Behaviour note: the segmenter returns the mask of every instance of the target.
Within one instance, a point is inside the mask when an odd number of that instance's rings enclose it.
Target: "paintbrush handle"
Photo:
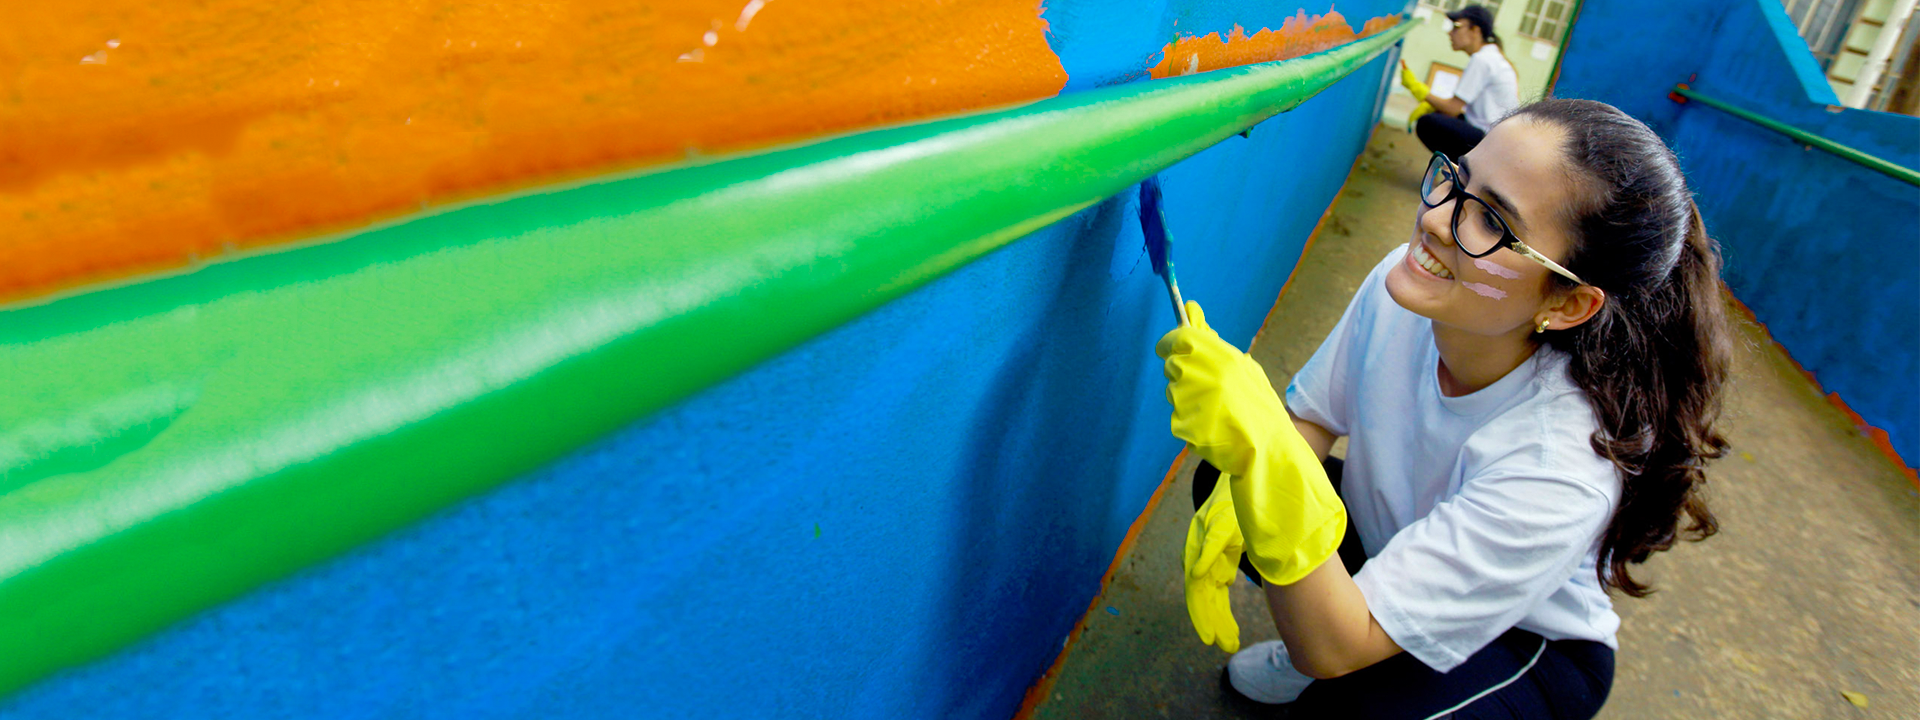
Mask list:
[[[1189,316],[1184,306],[1184,302],[1170,268],[1165,280],[1170,297],[1173,304],[1176,317],[1180,326],[1185,327],[1190,325]]]

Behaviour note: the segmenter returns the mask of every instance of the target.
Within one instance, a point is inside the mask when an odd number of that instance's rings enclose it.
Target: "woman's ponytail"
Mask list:
[[[1575,211],[1576,245],[1567,262],[1570,269],[1606,292],[1609,299],[1588,323],[1542,335],[1542,342],[1569,355],[1569,374],[1594,407],[1600,427],[1590,441],[1595,452],[1613,462],[1624,484],[1620,502],[1602,538],[1598,567],[1601,583],[1638,598],[1651,592],[1650,586],[1633,578],[1629,569],[1684,537],[1698,541],[1717,532],[1718,522],[1706,504],[1705,463],[1724,454],[1728,444],[1715,428],[1730,361],[1731,341],[1719,278],[1720,258],[1717,244],[1709,237],[1671,151],[1644,125],[1602,102],[1555,99],[1528,105],[1513,115],[1556,124],[1569,134],[1565,151],[1589,205]]]

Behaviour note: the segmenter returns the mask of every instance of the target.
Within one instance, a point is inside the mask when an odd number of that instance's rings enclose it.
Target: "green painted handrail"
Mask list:
[[[1913,185],[1920,186],[1920,172],[1811,133],[1802,130],[1695,91],[1683,83],[1676,86],[1673,92],[1686,99],[1696,101],[1787,136],[1798,142],[1818,148],[1845,159]]]
[[[453,207],[293,249],[208,265],[191,272],[0,312],[0,693],[104,654],[191,614],[384,534],[547,463],[907,292],[1310,98],[1385,50],[1410,24],[1308,57],[1084,92],[1006,110],[882,130],[733,159],[606,178]]]

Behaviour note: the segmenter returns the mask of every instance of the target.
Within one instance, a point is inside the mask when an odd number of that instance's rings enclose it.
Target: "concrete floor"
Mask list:
[[[1623,621],[1615,686],[1601,718],[1920,718],[1920,494],[1898,468],[1852,428],[1761,329],[1742,319],[1735,378],[1722,428],[1734,450],[1710,468],[1713,507],[1723,524],[1719,536],[1659,555],[1637,576],[1653,580],[1659,592],[1647,599],[1616,598]],[[1098,603],[1033,717],[1039,720],[1115,718],[1236,718],[1221,701],[1216,679],[1227,655],[1198,642],[1184,609],[1180,556],[1189,518],[1191,461],[1187,459]],[[1428,156],[1417,140],[1396,128],[1380,127],[1251,351],[1281,388],[1335,323],[1366,271],[1407,233],[1416,205],[1417,180]],[[1243,581],[1232,589],[1244,645],[1278,637],[1258,589]],[[1850,704],[1840,691],[1861,692],[1869,703],[1865,709]]]

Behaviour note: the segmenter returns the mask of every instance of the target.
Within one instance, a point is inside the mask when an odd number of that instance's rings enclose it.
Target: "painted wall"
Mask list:
[[[1920,189],[1824,152],[1806,149],[1781,135],[1709,107],[1673,103],[1665,94],[1676,83],[1690,80],[1694,89],[1910,168],[1920,168],[1920,117],[1830,107],[1838,100],[1778,2],[1771,0],[1620,1],[1588,4],[1578,20],[1554,93],[1609,101],[1655,128],[1679,153],[1711,234],[1724,246],[1728,286],[1827,392],[1835,393],[1913,468],[1920,460],[1920,252],[1912,239],[1920,221]],[[1711,42],[1676,42],[1676,38],[1711,38]],[[1631,57],[1635,72],[1617,71]]]
[[[58,675],[0,702],[4,718],[277,717],[1009,717],[1098,591],[1099,578],[1180,448],[1168,434],[1160,368],[1150,346],[1173,323],[1163,289],[1145,265],[1130,198],[1119,198],[1075,215],[850,324],[517,481],[380,541],[191,619],[103,661]],[[1257,328],[1360,149],[1381,101],[1390,57],[1382,57],[1313,100],[1164,173],[1183,289],[1226,337],[1244,344]],[[1326,8],[1248,2],[1137,4],[1125,12],[1092,0],[1057,1],[1037,9],[1067,91],[1147,78],[1182,37],[1259,38],[1263,30],[1324,27]],[[1354,18],[1391,14],[1399,2],[1341,7]],[[768,2],[750,27],[776,17]],[[886,34],[853,20],[842,29]]]

